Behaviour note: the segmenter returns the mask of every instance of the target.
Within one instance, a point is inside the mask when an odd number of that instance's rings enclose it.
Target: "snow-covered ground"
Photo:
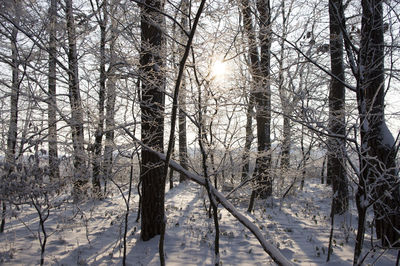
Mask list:
[[[330,226],[329,214],[331,198],[330,188],[320,184],[318,179],[306,180],[305,189],[283,199],[275,198],[264,201],[258,201],[252,214],[246,214],[248,195],[240,191],[231,199],[240,211],[259,227],[266,239],[274,244],[289,259],[295,264],[308,265],[317,265],[326,264]],[[113,195],[104,200],[88,201],[84,204],[77,206],[70,202],[66,202],[57,208],[51,209],[50,215],[45,224],[49,237],[45,252],[45,265],[117,265],[122,263],[123,245],[122,239],[124,224],[125,205],[121,195],[116,190]],[[166,194],[166,212],[168,220],[165,243],[167,265],[211,265],[213,261],[213,247],[214,241],[213,220],[209,218],[203,201],[206,195],[199,185],[192,183],[179,184]],[[8,211],[11,216],[7,221],[5,232],[0,235],[0,265],[37,265],[40,261],[40,244],[37,236],[39,220],[35,210],[27,205],[23,205],[19,210]],[[274,264],[269,257],[260,246],[256,238],[228,212],[221,207],[219,211],[221,235],[220,239],[221,265],[265,265]],[[127,258],[128,265],[159,265],[158,248],[158,237],[146,242],[140,241],[140,223],[135,223],[138,201],[138,197],[134,196],[131,203],[132,211],[129,217],[128,247]],[[336,218],[333,242],[333,252],[329,265],[352,265],[357,219],[352,205],[352,210],[348,215]],[[395,265],[397,250],[385,251],[378,248],[371,249],[371,236],[367,234],[363,251],[364,255],[369,251],[364,264]]]

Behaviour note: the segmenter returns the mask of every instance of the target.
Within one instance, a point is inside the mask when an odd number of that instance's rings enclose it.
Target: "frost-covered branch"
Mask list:
[[[255,224],[250,221],[247,217],[242,214],[225,198],[223,194],[210,184],[210,189],[216,200],[223,206],[242,224],[252,232],[259,242],[263,248],[266,253],[279,265],[293,265],[275,246],[267,242],[262,233]],[[170,160],[168,165],[176,171],[185,175],[191,180],[205,187],[206,183],[204,178],[183,168],[180,164],[172,160]],[[156,151],[146,145],[136,138],[127,128],[123,127],[124,130],[131,138],[145,149],[158,157],[161,160],[165,162],[166,158],[165,154]]]

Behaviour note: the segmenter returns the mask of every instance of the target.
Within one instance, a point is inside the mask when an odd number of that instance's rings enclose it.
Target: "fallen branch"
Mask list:
[[[263,248],[266,253],[279,265],[293,265],[275,246],[267,242],[262,233],[255,224],[251,222],[248,218],[243,215],[226,199],[222,193],[221,193],[210,184],[210,189],[216,200],[227,210],[242,224],[252,232],[259,242]],[[206,182],[204,178],[183,168],[180,164],[172,160],[169,161],[169,166],[176,171],[183,174],[188,178],[200,185],[205,186]],[[161,160],[165,162],[166,158],[165,154],[156,151],[144,144],[139,140],[126,128],[122,127],[124,130],[131,138],[145,149],[150,152],[157,156]]]

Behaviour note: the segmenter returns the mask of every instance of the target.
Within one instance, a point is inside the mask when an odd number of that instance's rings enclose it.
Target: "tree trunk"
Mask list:
[[[5,159],[6,165],[5,170],[7,174],[6,177],[7,179],[15,169],[15,158],[17,138],[18,126],[18,105],[20,92],[19,69],[18,50],[17,46],[17,42],[18,28],[20,20],[20,1],[16,0],[13,3],[15,18],[14,17],[15,24],[12,29],[10,38],[11,46],[12,79],[11,89],[10,104],[10,116],[7,140],[6,158]],[[0,228],[0,233],[4,232],[5,223],[6,203],[2,200],[2,218]]]
[[[282,147],[281,158],[281,162],[280,166],[282,170],[287,171],[290,167],[290,158],[291,138],[291,123],[290,118],[286,115],[290,115],[286,113],[283,119],[283,134]]]
[[[115,18],[115,13],[116,5],[113,0],[113,4],[110,8],[111,16],[111,23],[109,31],[111,32],[110,38],[109,53],[109,64],[107,84],[106,101],[105,132],[104,156],[103,167],[104,189],[104,195],[106,192],[106,188],[107,180],[111,178],[113,161],[114,139],[115,117],[116,86],[116,80],[115,65],[117,60],[117,56],[115,52],[115,48],[117,37],[117,21]]]
[[[253,192],[250,202],[249,211],[251,211],[254,203],[254,197],[258,196],[264,198],[269,197],[272,193],[272,181],[269,174],[271,159],[269,152],[270,150],[270,127],[271,115],[270,108],[271,104],[270,99],[269,73],[270,57],[270,11],[269,0],[261,0],[257,2],[257,7],[259,14],[259,25],[260,29],[259,38],[261,57],[259,54],[257,44],[256,36],[252,20],[252,12],[249,0],[241,0],[241,6],[243,17],[244,27],[248,40],[250,63],[250,70],[252,77],[251,97],[254,97],[254,101],[256,109],[256,114],[258,149],[255,171],[256,177],[256,188]]]
[[[270,149],[271,149],[270,129],[271,123],[271,101],[270,76],[270,57],[271,33],[270,0],[257,0],[257,8],[259,15],[259,26],[260,28],[258,38],[259,36],[260,50],[260,72],[261,82],[257,84],[257,87],[255,93],[257,130],[258,150],[258,156],[256,162],[256,168],[255,170],[257,182],[256,196],[263,198],[266,198],[272,195],[272,177],[270,173],[271,159]]]
[[[163,19],[162,14],[153,10],[163,10],[163,2],[156,0],[154,1],[146,0],[145,5],[141,6],[141,52],[140,57],[141,85],[141,109],[142,113],[141,132],[143,143],[159,151],[163,152],[164,111],[164,105],[163,96],[165,88],[163,66],[163,61],[161,56],[162,48],[162,31]],[[142,150],[142,163],[141,167],[142,191],[142,201],[141,238],[146,241],[161,233],[164,225],[164,199],[165,191],[164,164],[158,157],[146,150]]]
[[[49,11],[49,54],[48,77],[48,91],[49,95],[48,112],[48,147],[49,163],[50,177],[56,180],[59,179],[60,174],[59,169],[58,155],[57,136],[57,122],[56,111],[57,107],[56,98],[56,68],[57,48],[56,50],[57,42],[56,36],[57,30],[56,31],[57,15],[57,0],[51,0]]]
[[[95,195],[99,195],[101,190],[100,180],[101,170],[101,160],[102,144],[104,125],[104,108],[105,104],[106,82],[107,78],[106,69],[106,30],[108,19],[108,11],[107,9],[108,5],[107,0],[103,0],[102,5],[102,11],[103,15],[98,14],[98,21],[100,28],[100,77],[99,92],[98,107],[99,113],[97,126],[95,134],[94,153],[93,164],[93,175],[92,179],[93,191]]]
[[[249,174],[250,168],[250,154],[251,146],[253,139],[253,125],[252,125],[254,109],[254,98],[250,93],[249,97],[249,101],[247,105],[246,116],[246,125],[245,130],[246,132],[244,149],[242,157],[242,165],[243,163],[241,180],[242,182],[246,180],[250,177],[250,172]]]
[[[78,62],[77,52],[75,24],[73,14],[73,7],[72,0],[65,0],[66,7],[68,44],[68,53],[69,97],[71,109],[71,115],[70,124],[72,132],[72,137],[74,152],[74,193],[77,200],[84,191],[83,187],[87,182],[85,175],[86,169],[85,164],[84,138],[83,117],[83,113],[79,85]]]
[[[283,180],[290,166],[290,159],[291,137],[291,125],[289,116],[293,115],[292,114],[292,110],[294,107],[290,105],[287,89],[284,85],[284,76],[283,76],[285,69],[284,70],[285,50],[285,41],[288,33],[287,16],[285,8],[285,1],[282,1],[281,4],[282,26],[282,37],[280,41],[280,50],[279,67],[278,84],[278,88],[281,105],[283,116],[282,144],[281,145],[281,159],[280,166]]]
[[[179,160],[182,167],[187,170],[188,168],[187,140],[186,119],[186,113],[185,115],[186,107],[186,88],[185,75],[183,75],[182,80],[179,97],[179,112],[178,116],[179,132]],[[181,24],[184,29],[188,31],[188,10],[189,4],[187,0],[182,0],[181,5]],[[181,43],[187,43],[187,38],[183,31],[181,31]],[[180,173],[179,181],[182,182],[186,180],[186,176]],[[179,54],[180,58],[184,55],[184,48],[179,48]]]
[[[343,38],[340,26],[342,15],[339,11],[342,10],[342,0],[329,0],[330,37],[331,72],[336,78],[331,77],[329,96],[329,129],[332,134],[344,136],[346,128],[345,125],[345,88],[344,83],[345,79],[344,72],[343,47]],[[348,184],[345,167],[345,143],[344,138],[330,137],[328,141],[327,181],[328,183],[332,183],[333,193],[332,210],[333,214],[341,214],[348,210],[348,199],[349,195],[348,188]],[[341,80],[342,82],[338,81],[337,78]]]
[[[368,153],[368,160],[367,184],[371,188],[375,218],[377,238],[382,240],[382,246],[400,246],[400,205],[400,196],[398,172],[395,160],[396,154],[395,142],[385,122],[384,111],[385,82],[384,77],[384,48],[383,1],[379,0],[362,0],[362,6],[363,14],[362,21],[360,55],[360,67],[363,71],[360,76],[360,86],[365,92],[365,97],[368,114],[367,112],[368,129],[366,139],[369,148]]]

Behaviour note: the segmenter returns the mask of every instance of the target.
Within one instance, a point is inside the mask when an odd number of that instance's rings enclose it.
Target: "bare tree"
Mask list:
[[[163,151],[164,117],[164,94],[165,86],[162,54],[163,35],[162,31],[163,19],[163,15],[160,13],[163,9],[163,2],[158,0],[154,1],[146,0],[141,6],[141,41],[140,64],[141,96],[141,115],[142,141],[156,150]],[[142,161],[141,170],[142,194],[141,214],[141,237],[144,241],[148,240],[161,233],[164,223],[164,206],[165,180],[163,174],[163,163],[158,157],[146,150],[142,150],[141,156]]]
[[[342,0],[329,0],[330,36],[331,73],[336,77],[331,77],[329,96],[329,130],[334,135],[344,136],[346,131],[345,118],[345,88],[344,83],[345,79],[344,72],[343,45],[343,38],[340,23],[342,19],[339,10],[342,10]],[[349,196],[345,165],[346,165],[345,154],[345,142],[343,137],[330,137],[328,144],[327,175],[327,183],[332,183],[333,191],[332,214],[340,214],[344,212],[348,209],[348,198]]]
[[[83,114],[79,83],[78,64],[77,43],[77,37],[73,12],[73,5],[72,0],[65,0],[65,5],[67,24],[68,46],[68,72],[69,82],[68,86],[69,90],[69,96],[71,111],[70,123],[72,132],[72,137],[74,153],[74,193],[77,198],[83,191],[83,186],[87,183],[87,179],[85,176],[86,168],[85,170],[86,159],[84,147],[84,137],[83,118]]]
[[[93,175],[92,179],[94,194],[99,195],[101,188],[100,182],[101,166],[101,161],[102,143],[104,127],[104,112],[106,92],[106,82],[107,78],[106,67],[106,41],[107,35],[108,13],[108,0],[103,0],[100,4],[98,0],[96,1],[97,11],[94,7],[93,1],[91,1],[92,6],[98,23],[100,28],[100,64],[99,68],[100,76],[98,99],[98,110],[99,110],[97,126],[95,133],[94,154],[93,163]]]
[[[106,106],[105,126],[106,128],[105,133],[104,156],[103,166],[104,182],[105,180],[104,188],[104,192],[106,192],[106,181],[110,178],[112,173],[114,142],[115,114],[116,90],[116,63],[117,57],[116,53],[117,31],[118,31],[117,24],[116,15],[117,5],[115,0],[114,0],[112,6],[110,6],[110,10],[111,22],[109,30],[111,32],[110,36],[109,47],[109,64],[107,84],[106,99]]]
[[[11,175],[15,168],[15,159],[17,139],[18,127],[18,104],[20,93],[20,85],[19,56],[17,44],[18,29],[21,17],[20,18],[21,6],[19,0],[13,0],[12,3],[12,12],[14,16],[14,24],[12,27],[10,36],[11,52],[12,82],[11,80],[10,107],[10,117],[7,138],[6,161],[6,167],[5,171],[7,177]],[[0,233],[4,232],[5,222],[6,207],[6,203],[3,199],[2,204],[2,219],[0,227]]]
[[[272,195],[272,177],[270,173],[271,163],[271,139],[270,135],[271,131],[271,97],[270,76],[271,44],[272,40],[271,35],[271,8],[269,0],[259,0],[257,3],[258,18],[259,28],[258,39],[260,47],[259,66],[259,72],[256,74],[261,76],[258,83],[256,83],[256,88],[254,92],[256,112],[257,133],[258,153],[256,163],[255,173],[257,182],[256,188],[252,193],[249,206],[248,211],[252,210],[255,197],[267,198]]]
[[[188,155],[187,146],[186,111],[186,99],[187,95],[186,90],[186,78],[183,74],[179,98],[179,111],[178,115],[179,133],[179,160],[181,165],[184,169],[188,169]],[[181,23],[183,30],[188,31],[189,2],[187,0],[181,0]],[[188,36],[184,33],[186,32],[181,31],[180,38],[184,44]],[[181,183],[187,178],[181,172],[179,179]],[[184,50],[181,46],[179,52],[179,57],[183,56]]]
[[[362,5],[363,14],[362,20],[360,54],[359,81],[360,91],[365,93],[365,105],[366,110],[362,110],[362,114],[366,114],[366,120],[362,121],[362,127],[364,127],[364,137],[361,145],[368,144],[369,149],[367,162],[368,166],[365,172],[365,180],[368,186],[372,186],[372,195],[375,218],[375,223],[377,236],[381,241],[383,246],[400,246],[400,196],[398,172],[396,161],[396,155],[397,151],[394,140],[386,124],[384,113],[385,101],[384,44],[383,1],[379,0],[363,0]]]
[[[58,157],[57,134],[57,120],[56,83],[57,48],[57,29],[56,25],[57,21],[57,12],[58,0],[50,0],[49,15],[49,41],[48,50],[49,54],[48,71],[48,93],[49,97],[48,110],[48,146],[49,164],[50,176],[55,179],[59,179],[60,175]]]
[[[243,18],[244,31],[246,36],[247,36],[248,55],[250,66],[250,72],[252,76],[252,80],[250,84],[250,93],[248,99],[246,114],[246,124],[245,128],[246,132],[245,138],[245,142],[242,160],[243,161],[242,176],[242,181],[247,180],[249,173],[250,151],[253,135],[253,129],[252,125],[255,101],[254,94],[259,78],[260,67],[259,64],[259,58],[257,48],[256,34],[253,21],[252,10],[250,5],[250,1],[246,0],[242,0],[240,3],[240,7]]]

